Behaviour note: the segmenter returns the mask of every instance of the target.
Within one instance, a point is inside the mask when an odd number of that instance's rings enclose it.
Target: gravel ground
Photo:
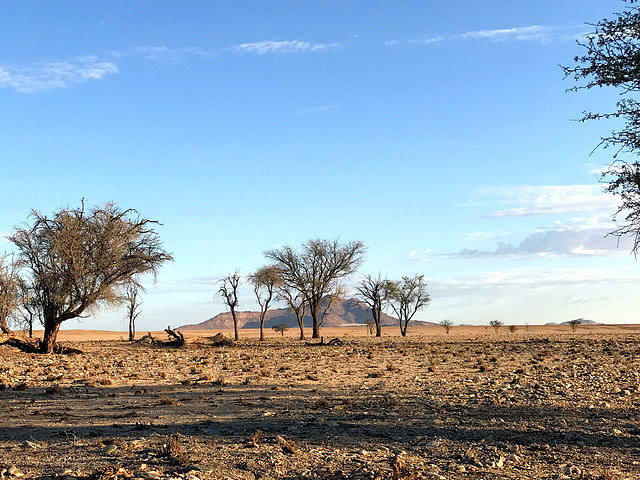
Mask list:
[[[33,355],[0,345],[0,472],[4,478],[120,479],[124,478],[239,479],[604,479],[640,479],[640,371],[640,348],[636,335],[625,333],[550,335],[509,334],[468,336],[419,336],[406,338],[343,338],[340,346],[311,346],[285,338],[262,343],[246,340],[222,347],[192,343],[181,349],[116,341],[72,342],[67,345],[84,350],[82,355]]]

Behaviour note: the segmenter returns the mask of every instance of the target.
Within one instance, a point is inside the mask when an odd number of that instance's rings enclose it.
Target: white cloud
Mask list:
[[[253,53],[258,55],[262,55],[272,53],[278,54],[291,53],[295,53],[314,52],[322,50],[338,48],[342,46],[340,43],[311,43],[304,41],[295,40],[293,41],[265,41],[253,43],[248,43],[236,45],[231,49],[237,52],[242,52]]]
[[[149,60],[167,64],[178,63],[183,61],[185,57],[194,55],[203,56],[209,55],[207,51],[201,48],[172,48],[165,46],[152,46],[150,47],[136,47],[132,49],[133,54],[140,56]]]
[[[606,235],[614,229],[615,225],[604,217],[597,216],[588,218],[577,217],[565,222],[555,222],[553,226],[548,228],[540,228],[528,234],[524,240],[517,245],[498,243],[494,250],[481,250],[474,248],[467,248],[451,256],[469,258],[527,256],[545,257],[566,256],[598,256],[629,255],[632,245],[632,238],[619,238]]]
[[[561,27],[556,26],[534,25],[529,26],[500,29],[471,31],[458,34],[447,35],[439,34],[427,36],[422,36],[402,42],[397,40],[393,40],[385,42],[385,46],[393,46],[404,43],[411,45],[427,45],[441,43],[447,41],[484,40],[495,42],[520,41],[544,43],[549,43],[557,41],[561,41],[574,40],[583,37],[588,34],[588,30],[583,26]]]
[[[60,88],[65,88],[73,84],[83,83],[90,80],[99,80],[108,75],[118,73],[118,68],[114,63],[100,60],[92,56],[78,57],[73,61],[48,61],[27,65],[17,65],[0,64],[0,88],[9,88],[22,93],[35,93]]]
[[[492,212],[487,216],[494,217],[513,217],[549,215],[568,212],[602,211],[612,213],[616,210],[618,202],[615,196],[602,191],[602,187],[595,185],[573,185],[571,186],[532,186],[486,189],[482,190],[481,194],[501,197],[501,203],[521,205],[514,208]]]
[[[614,287],[622,283],[626,284],[640,284],[640,271],[632,266],[627,268],[583,269],[551,269],[545,270],[529,268],[521,268],[502,271],[493,271],[467,275],[451,279],[437,280],[430,280],[430,294],[434,297],[454,297],[474,295],[485,296],[488,292],[494,292],[498,290],[523,289],[530,291],[541,289],[576,286],[584,286],[593,287],[593,292],[598,292],[598,286],[610,285]]]

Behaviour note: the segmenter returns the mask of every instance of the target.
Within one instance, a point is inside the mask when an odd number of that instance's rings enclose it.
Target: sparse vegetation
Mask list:
[[[257,336],[222,348],[190,342],[185,349],[141,348],[112,341],[78,343],[88,354],[63,357],[34,356],[1,346],[0,387],[5,408],[0,412],[0,421],[11,433],[12,448],[0,448],[0,464],[18,466],[27,478],[43,478],[59,466],[60,457],[78,478],[99,478],[106,462],[133,478],[177,478],[194,469],[194,477],[209,478],[199,472],[211,472],[213,478],[245,478],[247,473],[276,478],[305,478],[307,472],[323,468],[318,478],[359,478],[364,469],[382,478],[391,474],[389,463],[402,450],[403,472],[414,472],[417,479],[432,470],[451,480],[469,479],[469,470],[486,477],[521,478],[525,464],[527,478],[543,478],[569,464],[573,477],[598,478],[591,473],[617,470],[619,478],[637,478],[634,451],[619,441],[631,442],[637,434],[634,415],[638,392],[636,372],[640,365],[640,348],[634,332],[607,329],[598,335],[571,334],[566,328],[553,335],[516,336],[499,343],[464,327],[452,338],[439,326],[440,337],[416,335],[406,343],[395,330],[381,339],[371,339],[362,328],[352,329],[340,344],[309,347],[293,338],[258,341]],[[596,455],[580,442],[593,436],[605,444],[610,455]],[[426,441],[407,435],[407,425],[428,425],[433,432]],[[51,425],[70,441],[37,432]],[[549,412],[563,411],[563,415],[541,415],[541,404]],[[465,408],[452,408],[459,399],[466,401]],[[618,430],[607,437],[602,432],[605,427]],[[461,425],[452,441],[449,430]],[[496,438],[496,429],[509,433]],[[22,462],[27,448],[28,462]],[[126,435],[113,434],[125,429]]]
[[[365,247],[362,242],[355,241],[344,244],[340,244],[338,240],[328,240],[314,239],[303,244],[300,253],[288,246],[278,249],[265,252],[265,256],[271,260],[280,271],[283,284],[290,293],[297,292],[309,309],[312,319],[312,338],[320,338],[320,326],[323,300],[339,291],[340,287],[339,282],[344,277],[354,273],[361,264],[364,258]]]
[[[282,323],[272,326],[272,329],[276,332],[281,333],[281,336],[284,336],[284,334],[289,328],[286,323]]]
[[[260,307],[260,341],[264,340],[264,323],[266,314],[271,301],[277,289],[282,285],[282,281],[279,269],[270,265],[259,268],[254,274],[250,275],[249,280],[252,285],[258,303]]]
[[[393,311],[396,315],[399,321],[401,335],[406,337],[408,325],[418,311],[428,305],[430,298],[426,291],[426,284],[422,275],[416,275],[413,277],[404,277],[398,282],[391,282],[389,285],[390,291],[388,296],[390,305]]]
[[[22,281],[20,274],[21,263],[10,254],[0,255],[0,332],[8,334],[11,333],[8,323],[9,316],[17,310],[20,305],[22,286]]]
[[[358,286],[357,289],[363,302],[364,302],[370,307],[372,314],[372,320],[376,330],[376,337],[382,336],[382,323],[381,318],[384,305],[389,300],[391,295],[394,290],[394,283],[382,278],[380,273],[376,279],[369,275],[365,276]]]
[[[579,325],[581,325],[581,321],[577,319],[575,319],[568,322],[572,332],[576,332],[578,328]]]
[[[494,331],[497,335],[499,332],[500,327],[501,327],[504,325],[502,321],[495,319],[497,320],[494,320],[490,321],[489,326],[491,326],[494,330]]]
[[[365,321],[365,326],[367,329],[369,335],[373,335],[374,331],[376,327],[376,324],[373,319],[369,318],[368,317]]]
[[[453,322],[449,319],[445,319],[439,322],[439,324],[443,327],[444,327],[446,334],[449,334],[451,329],[453,325]]]
[[[218,282],[219,286],[217,293],[218,296],[226,306],[230,309],[233,321],[234,329],[234,337],[236,341],[239,339],[238,324],[236,314],[236,309],[239,305],[238,290],[240,282],[240,276],[237,269],[234,273],[229,274]]]
[[[59,328],[64,321],[79,317],[89,310],[120,302],[123,290],[128,284],[137,283],[136,278],[146,273],[156,274],[159,267],[173,258],[163,249],[159,237],[152,227],[158,222],[142,218],[133,210],[121,210],[112,203],[85,212],[84,201],[81,208],[60,210],[50,218],[36,211],[32,212],[33,224],[25,227],[18,227],[9,238],[18,249],[20,261],[24,264],[30,286],[44,325],[44,335],[39,347],[42,353],[53,352]]]

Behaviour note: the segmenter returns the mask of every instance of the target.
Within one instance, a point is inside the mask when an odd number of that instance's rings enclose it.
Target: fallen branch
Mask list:
[[[183,334],[180,331],[176,330],[172,330],[169,325],[164,331],[168,334],[170,338],[171,338],[175,339],[169,343],[171,344],[175,344],[176,346],[180,346],[180,347],[185,345],[186,341]]]

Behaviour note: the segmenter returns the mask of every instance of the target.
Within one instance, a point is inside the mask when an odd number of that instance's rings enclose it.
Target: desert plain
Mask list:
[[[72,479],[335,479],[640,479],[640,343],[640,325],[581,326],[574,333],[569,326],[518,326],[517,330],[454,326],[448,336],[442,327],[412,327],[403,339],[396,328],[386,327],[382,338],[369,337],[365,327],[323,329],[324,341],[339,337],[339,345],[316,345],[316,340],[299,341],[297,331],[268,332],[266,340],[259,343],[256,330],[241,330],[241,340],[216,346],[209,340],[217,331],[189,331],[187,345],[179,348],[156,344],[128,343],[125,333],[70,330],[60,332],[59,342],[83,351],[75,355],[43,355],[26,353],[0,344],[0,471],[3,478]],[[158,339],[168,339],[164,332],[151,332]]]

